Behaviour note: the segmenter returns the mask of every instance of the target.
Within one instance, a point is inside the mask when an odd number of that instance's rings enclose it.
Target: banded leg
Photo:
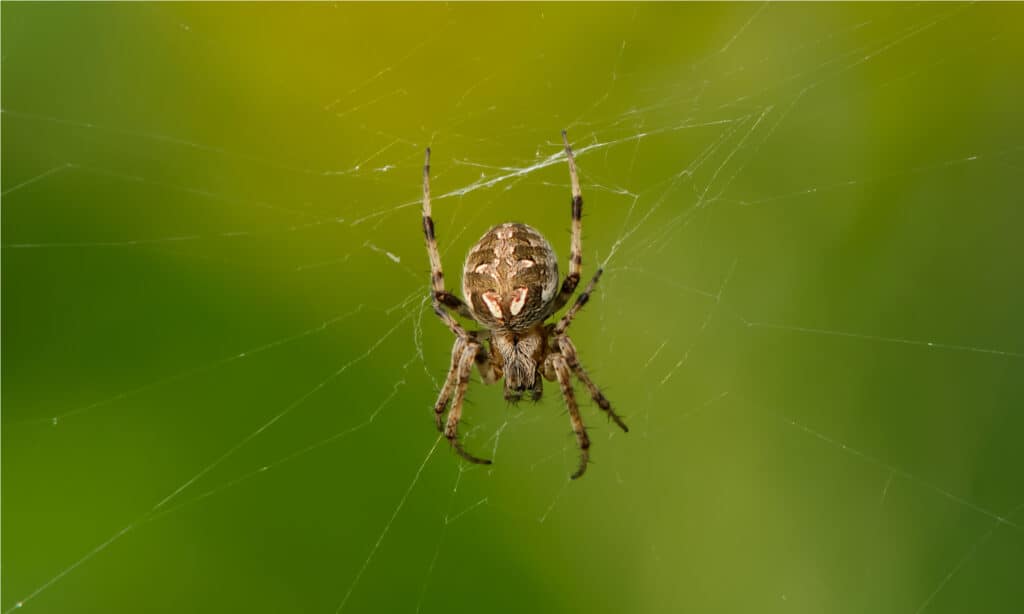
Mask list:
[[[582,307],[587,303],[596,286],[604,270],[599,268],[595,273],[586,287],[583,292],[579,294],[574,304],[563,316],[555,326],[553,330],[554,334],[559,336],[564,334],[566,330]]]
[[[565,358],[559,354],[551,354],[550,358],[568,410],[573,430],[575,434],[580,452],[580,458],[577,470],[571,475],[571,479],[577,479],[583,475],[589,462],[589,452],[590,442],[581,416],[572,385],[570,368]]]
[[[461,416],[463,403],[479,345],[474,342],[469,342],[464,349],[458,363],[456,377],[456,381],[452,403],[444,433],[453,449],[463,458],[470,462],[478,464],[491,464],[491,460],[479,458],[467,452],[458,439],[458,427]]]
[[[435,419],[435,423],[438,431],[443,431],[443,414],[457,383],[459,365],[462,356],[467,346],[466,341],[460,337],[456,339],[453,346],[450,367],[444,384],[435,403],[434,409]]]
[[[475,321],[475,318],[464,301],[454,294],[448,291],[434,292],[435,297],[441,305],[465,318]]]
[[[556,312],[566,304],[580,281],[582,269],[582,245],[581,241],[582,223],[581,219],[583,202],[574,154],[568,140],[566,131],[562,130],[562,136],[569,168],[572,193],[571,209],[572,221],[572,229],[569,272],[562,284],[560,291],[553,304],[552,313]]]
[[[463,301],[453,294],[445,290],[443,269],[437,245],[430,198],[430,157],[431,151],[427,147],[423,171],[423,200],[422,213],[424,234],[431,267],[432,299],[435,313],[441,318],[453,333],[462,338],[467,336],[465,331],[458,323],[447,309],[455,311],[461,315],[472,319],[472,315]]]
[[[562,335],[556,338],[560,349],[568,365],[587,388],[594,402],[625,432],[630,431],[621,418],[613,409],[610,403],[586,372],[580,363],[575,345],[567,335]]]

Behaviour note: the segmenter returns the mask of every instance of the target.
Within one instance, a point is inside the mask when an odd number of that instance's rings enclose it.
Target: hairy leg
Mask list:
[[[595,273],[586,287],[583,292],[578,295],[577,299],[573,305],[563,316],[555,326],[553,330],[556,335],[563,335],[579,311],[587,303],[597,284],[604,270],[599,268]]]
[[[462,338],[457,338],[453,346],[450,367],[444,384],[435,403],[434,409],[435,423],[439,431],[443,431],[443,414],[457,383],[459,366],[461,358],[467,346],[466,341]]]
[[[569,367],[587,388],[596,404],[625,432],[629,431],[628,427],[612,408],[611,404],[596,385],[590,378],[580,363],[577,351],[571,339],[565,334],[557,338],[558,345]]]
[[[458,426],[461,418],[462,408],[471,372],[479,346],[474,342],[469,342],[463,351],[457,367],[457,376],[451,410],[448,415],[447,422],[444,433],[453,449],[463,458],[470,462],[478,464],[491,464],[490,460],[477,457],[467,452],[458,439]]]
[[[561,286],[559,293],[552,304],[551,313],[555,313],[565,305],[575,290],[580,280],[582,271],[582,244],[581,240],[582,228],[582,208],[583,202],[575,159],[572,149],[568,141],[567,134],[563,129],[562,136],[569,168],[572,193],[571,209],[572,223],[572,228],[569,271]]]
[[[571,371],[565,358],[561,354],[554,353],[549,355],[551,366],[554,371],[562,392],[569,414],[572,427],[575,434],[580,452],[580,458],[577,470],[571,475],[571,479],[577,479],[583,475],[589,462],[589,451],[590,443],[573,390],[571,378]]]
[[[430,148],[426,150],[423,172],[423,197],[422,214],[424,234],[431,267],[432,301],[434,310],[438,316],[457,337],[466,338],[467,334],[448,310],[454,311],[465,317],[472,319],[472,315],[463,301],[444,288],[444,276],[439,252],[436,239],[434,222],[432,216],[430,193]]]

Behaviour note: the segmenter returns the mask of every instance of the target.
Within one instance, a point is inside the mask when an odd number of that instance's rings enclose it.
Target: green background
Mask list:
[[[1024,163],[1021,5],[680,5],[2,4],[3,608],[37,612],[371,612],[1017,612],[1024,600],[1024,450],[1024,312],[1021,179]],[[584,195],[584,275],[607,258],[607,275],[572,329],[585,364],[633,429],[620,434],[586,401],[594,462],[583,480],[568,482],[577,455],[563,404],[550,383],[542,403],[507,407],[498,388],[471,384],[463,431],[468,449],[495,458],[492,468],[462,466],[433,430],[430,408],[446,371],[452,337],[424,302],[429,274],[418,212],[422,150],[433,146],[434,209],[448,280],[455,285],[466,250],[491,224],[525,221],[544,232],[567,262],[569,220],[568,173],[558,151],[562,127],[578,148]]]

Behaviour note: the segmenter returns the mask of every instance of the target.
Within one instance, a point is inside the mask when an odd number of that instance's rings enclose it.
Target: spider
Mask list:
[[[423,226],[431,267],[432,299],[434,311],[456,337],[447,376],[434,407],[436,425],[460,457],[478,465],[492,462],[467,452],[457,436],[468,380],[475,363],[485,385],[495,383],[504,376],[504,397],[511,402],[518,402],[527,392],[535,402],[542,397],[542,378],[559,383],[580,452],[579,466],[570,478],[576,479],[583,475],[588,465],[590,443],[574,393],[572,374],[583,383],[598,406],[626,433],[628,428],[580,364],[576,348],[566,331],[578,312],[586,304],[603,271],[599,268],[575,302],[557,322],[544,322],[567,304],[580,281],[582,260],[581,237],[582,199],[575,159],[565,131],[561,133],[570,172],[572,229],[569,273],[558,288],[557,256],[546,239],[535,229],[523,223],[508,222],[489,229],[469,251],[463,271],[463,300],[446,290],[431,211],[430,192],[430,148],[426,150],[423,178]],[[452,315],[457,314],[484,327],[480,330],[465,330]],[[451,408],[445,421],[442,417],[450,400]]]

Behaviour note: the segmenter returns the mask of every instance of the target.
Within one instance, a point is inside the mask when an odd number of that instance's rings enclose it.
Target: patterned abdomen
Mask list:
[[[557,257],[547,240],[534,228],[522,223],[505,223],[491,228],[469,251],[463,273],[463,292],[477,320],[489,328],[514,331],[524,330],[541,321],[547,316],[547,308],[556,294],[558,283]]]

